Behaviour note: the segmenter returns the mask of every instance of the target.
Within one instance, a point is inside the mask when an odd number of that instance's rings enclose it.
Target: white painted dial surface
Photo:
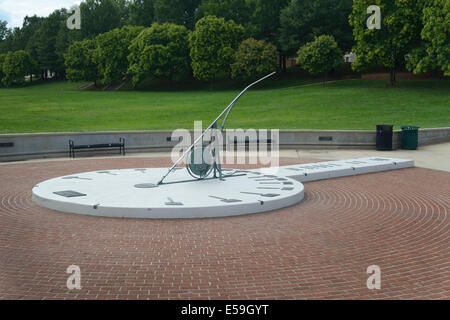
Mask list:
[[[163,185],[157,185],[158,181],[167,170],[166,168],[141,169],[110,170],[82,173],[48,180],[39,184],[33,188],[33,200],[39,205],[55,210],[72,213],[110,217],[127,218],[199,218],[231,216],[270,211],[294,205],[302,200],[304,195],[304,188],[301,183],[289,178],[263,174],[259,170],[234,172],[233,176],[225,177],[223,182],[218,179],[194,180],[183,167],[173,172]],[[225,170],[223,174],[231,174],[234,170]]]

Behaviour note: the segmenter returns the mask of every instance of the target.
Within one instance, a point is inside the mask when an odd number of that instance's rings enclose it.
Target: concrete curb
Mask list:
[[[64,157],[69,155],[68,140],[74,140],[76,144],[92,144],[118,142],[120,137],[126,138],[126,153],[157,152],[170,152],[180,141],[172,139],[172,131],[134,131],[120,132],[112,131],[110,132],[60,133],[14,134],[0,135],[0,161],[9,161]],[[372,150],[376,148],[376,131],[351,130],[281,130],[279,133],[280,149],[361,149]],[[450,127],[445,128],[427,129],[419,129],[419,146],[445,142],[450,141]],[[401,145],[401,130],[395,130],[393,136],[393,149],[399,149]],[[80,153],[82,155],[118,154],[119,151],[92,150]],[[225,137],[234,136],[235,130],[227,130]]]

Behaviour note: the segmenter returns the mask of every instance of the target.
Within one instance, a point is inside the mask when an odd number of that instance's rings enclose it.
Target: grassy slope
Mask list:
[[[228,126],[234,128],[324,129],[374,129],[376,124],[417,125],[424,127],[439,127],[450,126],[450,81],[441,81],[403,80],[394,88],[385,88],[386,81],[350,80],[322,85],[291,87],[302,83],[298,81],[273,82],[267,83],[261,88],[249,91],[236,106],[230,118]],[[0,133],[57,132],[105,131],[110,130],[160,130],[182,128],[193,128],[193,120],[203,120],[205,125],[209,124],[229,103],[240,90],[234,89],[219,89],[215,91],[195,89],[181,91],[122,91],[118,92],[80,91],[75,90],[82,83],[67,83],[59,82],[34,85],[26,88],[0,89]]]

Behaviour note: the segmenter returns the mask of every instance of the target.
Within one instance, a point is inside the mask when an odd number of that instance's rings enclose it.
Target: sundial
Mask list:
[[[193,143],[174,164],[171,168],[140,168],[113,170],[105,170],[73,174],[44,181],[33,188],[33,201],[40,206],[59,211],[78,214],[108,217],[123,218],[169,219],[178,218],[205,218],[234,216],[272,211],[297,204],[304,199],[304,182],[404,168],[414,166],[414,162],[409,160],[386,158],[365,158],[297,165],[273,168],[242,170],[222,168],[218,148],[214,148],[213,141],[208,145],[203,145],[203,137],[211,130],[223,130],[227,120],[235,104],[248,89],[257,83],[273,75],[273,73],[246,87],[232,102]],[[178,167],[184,159],[186,163],[186,168]]]

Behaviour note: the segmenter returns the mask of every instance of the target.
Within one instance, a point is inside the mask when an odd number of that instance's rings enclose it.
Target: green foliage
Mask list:
[[[139,26],[150,27],[155,20],[154,15],[155,17],[154,10],[154,0],[134,0],[129,3],[129,23],[132,25]]]
[[[96,37],[97,47],[94,53],[94,61],[97,65],[102,78],[102,83],[106,85],[123,81],[125,75],[128,67],[128,62],[127,58],[130,53],[129,50],[132,40],[145,28],[134,26],[135,27],[126,26],[119,29],[118,28],[102,34]]]
[[[326,73],[337,67],[343,63],[343,55],[336,42],[332,36],[324,35],[315,38],[313,42],[308,43],[299,49],[297,62],[299,63],[302,68],[312,74]]]
[[[423,28],[421,34],[423,44],[420,48],[416,48],[409,57],[408,64],[409,69],[416,73],[426,72],[432,70],[441,70],[446,76],[450,76],[450,2],[447,0],[427,0],[423,13],[422,22],[423,20]]]
[[[0,20],[0,41],[3,41],[6,36],[8,30],[7,25],[7,21],[4,21]]]
[[[246,26],[249,33],[254,38],[268,41],[275,44],[278,44],[278,37],[280,26],[280,14],[282,9],[287,6],[290,0],[248,0],[251,12],[250,13],[250,23]]]
[[[1,85],[2,80],[5,75],[3,72],[3,65],[6,58],[6,55],[8,54],[0,54],[0,87]]]
[[[233,79],[242,79],[246,80],[254,78],[264,74],[267,74],[276,70],[279,62],[279,55],[276,47],[273,45],[263,40],[259,41],[251,38],[242,42],[234,56],[234,62],[232,65],[232,75]]]
[[[236,23],[247,27],[250,21],[251,13],[251,7],[252,3],[246,0],[223,0],[219,1],[215,0],[203,0],[199,6],[200,16],[207,16],[209,15],[223,18],[226,20],[232,20]]]
[[[109,31],[115,28],[121,27],[121,9],[117,0],[84,0],[80,5],[82,26],[81,29],[84,38],[88,38],[91,39],[98,35]]]
[[[352,8],[352,0],[291,0],[288,6],[281,11],[280,18],[280,26],[281,24],[279,39],[282,51],[292,55],[300,47],[309,42],[313,41],[315,37],[325,34],[332,35],[343,50],[347,50],[351,48],[353,44],[351,29],[348,23],[348,16],[351,12]]]
[[[161,24],[167,22],[185,26],[189,29],[193,29],[196,19],[197,10],[201,0],[154,0],[154,11],[156,23],[157,22]]]
[[[128,72],[132,77],[133,86],[144,80],[146,75],[150,75],[160,78],[166,78],[170,80],[178,80],[186,76],[189,72],[189,43],[188,41],[189,31],[183,26],[167,23],[161,25],[154,23],[151,27],[143,30],[132,42],[130,47],[129,64]]]
[[[232,21],[226,21],[222,18],[218,18],[213,16],[208,16],[199,20],[196,24],[195,30],[190,35],[190,53],[194,75],[197,79],[207,81],[213,81],[218,73],[225,70],[229,70],[230,66],[233,61],[234,51],[245,37],[245,28],[236,24]]]
[[[391,83],[395,83],[395,69],[405,64],[405,56],[414,48],[420,46],[420,33],[422,29],[421,14],[422,10],[423,0],[355,0],[353,6],[353,11],[349,18],[356,44],[354,51],[356,54],[356,60],[352,66],[355,70],[364,70],[373,66],[383,66],[392,69],[391,79]],[[369,30],[367,27],[366,22],[370,15],[366,13],[368,5],[377,4],[381,9],[382,21],[380,30],[375,29]]]
[[[65,27],[66,20],[68,16],[66,10],[56,10],[47,17],[42,20],[39,28],[34,35],[35,39],[34,46],[36,53],[36,57],[40,68],[45,70],[46,69],[55,71],[61,74],[64,70],[64,62],[62,54],[57,52],[56,47],[56,43],[59,31]]]
[[[9,52],[3,59],[2,70],[3,75],[2,82],[5,87],[9,87],[14,83],[20,85],[24,85],[25,81],[24,77],[31,74],[36,71],[37,67],[36,61],[31,57],[29,53],[23,50],[13,52]]]
[[[98,73],[97,66],[94,62],[94,52],[96,48],[96,44],[95,40],[85,40],[74,42],[68,49],[67,54],[65,54],[66,75],[68,80],[73,81],[93,81],[96,83],[98,77]]]

